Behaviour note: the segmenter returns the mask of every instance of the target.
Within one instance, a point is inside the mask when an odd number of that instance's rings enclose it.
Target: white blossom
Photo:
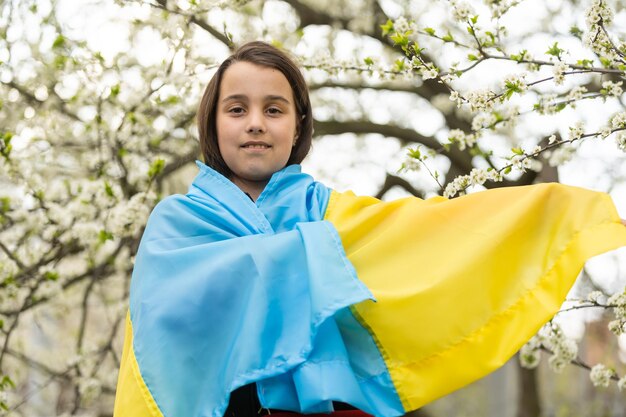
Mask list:
[[[73,367],[79,365],[84,359],[84,355],[80,354],[73,354],[67,359],[66,363],[68,367]]]
[[[400,17],[396,19],[393,23],[393,27],[396,32],[404,34],[406,32],[410,31],[411,28],[409,23],[405,17],[401,16]]]
[[[556,101],[558,95],[554,94],[546,94],[541,96],[540,95],[537,105],[537,109],[540,114],[553,114],[557,112],[558,108]]]
[[[518,105],[515,104],[506,106],[503,110],[499,110],[502,112],[502,121],[498,124],[498,128],[503,129],[511,128],[515,126],[517,122],[520,115],[520,109]]]
[[[77,222],[69,231],[68,236],[76,240],[83,245],[88,247],[92,247],[96,245],[99,241],[99,233],[105,228],[102,224],[95,222]]]
[[[611,9],[607,5],[605,0],[593,0],[590,6],[585,12],[586,23],[588,27],[592,27],[597,24],[601,21],[605,24],[610,24],[613,19],[613,13]]]
[[[553,65],[553,73],[554,81],[556,85],[560,85],[564,83],[565,77],[565,73],[571,70],[571,68],[566,64],[562,62],[559,62]]]
[[[624,152],[626,152],[626,132],[622,131],[616,135],[615,140],[618,147],[618,148]]]
[[[459,22],[463,22],[467,21],[470,16],[475,15],[475,13],[471,6],[467,2],[463,1],[455,0],[451,0],[453,19]]]
[[[467,147],[472,147],[476,142],[477,136],[473,134],[465,134],[462,130],[458,129],[453,129],[449,132],[448,137],[449,143],[453,144],[457,144],[460,150],[464,150]]]
[[[148,161],[143,157],[135,153],[129,152],[128,154],[124,155],[122,159],[124,163],[127,167],[132,167],[132,169],[129,169],[127,179],[129,183],[135,185],[139,185],[143,184],[148,181],[147,174],[150,165]]]
[[[514,155],[511,159],[511,164],[513,168],[522,172],[526,172],[526,170],[531,168],[532,164],[532,159],[525,155]]]
[[[562,165],[571,160],[574,154],[574,149],[570,146],[559,146],[558,148],[552,151],[549,157],[548,164],[553,167]]]
[[[607,300],[607,304],[613,306],[613,311],[617,319],[621,319],[626,320],[626,290],[618,293],[614,294]]]
[[[491,8],[492,14],[494,18],[499,18],[518,2],[517,0],[484,0],[485,4],[486,4]]]
[[[108,225],[109,229],[115,236],[122,237],[131,236],[135,235],[140,228],[144,225],[150,211],[149,205],[150,205],[154,197],[143,193],[137,193],[126,202],[118,205],[112,210]]]
[[[623,92],[622,85],[622,81],[616,82],[609,81],[605,81],[602,83],[602,87],[605,91],[606,96],[613,96],[617,97],[621,96]]]
[[[540,351],[535,349],[536,350],[527,349],[527,345],[524,345],[520,351],[520,363],[522,367],[530,369],[536,368],[539,364],[540,360]]]
[[[481,112],[474,117],[472,121],[472,130],[479,130],[485,127],[490,127],[497,122],[497,117],[492,113],[483,113]]]
[[[625,329],[624,327],[626,323],[622,320],[617,319],[619,320],[613,320],[608,323],[608,329],[617,336],[619,336],[624,333]]]
[[[619,64],[620,57],[615,51],[609,38],[603,30],[600,27],[596,26],[583,35],[583,44],[597,54],[607,59],[612,63]]]
[[[460,95],[458,91],[455,90],[450,93],[450,100],[456,103],[457,108],[460,108],[463,103],[463,99]]]
[[[448,135],[448,140],[452,143],[458,143],[460,144],[465,142],[465,134],[462,130],[458,129],[451,129]]]
[[[404,160],[402,164],[401,170],[404,171],[419,171],[421,167],[420,162],[419,160],[409,155],[407,155]]]
[[[555,143],[557,139],[556,135],[552,134],[554,135],[551,135],[548,139],[548,143],[551,144]]]
[[[526,81],[526,74],[522,73],[523,74],[512,74],[505,77],[502,84],[502,89],[513,89],[519,93],[525,92],[528,88]]]
[[[604,295],[601,291],[597,291],[597,290],[589,293],[586,298],[589,302],[595,303],[599,303],[601,299],[605,298],[604,297]]]
[[[376,23],[376,18],[371,8],[362,8],[348,23],[348,30],[359,33],[364,33],[370,30]]]
[[[487,176],[488,180],[496,182],[502,182],[503,180],[503,176],[501,172],[492,168],[491,168],[487,170]]]
[[[19,270],[17,264],[12,260],[6,257],[5,253],[0,251],[0,279],[3,279],[9,276],[15,275]]]
[[[91,200],[87,200],[79,198],[75,198],[66,206],[64,211],[66,216],[72,219],[77,220],[90,220],[94,218],[97,212],[97,208],[96,207]]]
[[[470,172],[469,177],[469,181],[471,185],[480,185],[484,184],[487,180],[488,178],[486,170],[475,168]]]
[[[570,363],[567,361],[562,357],[557,355],[553,355],[548,359],[548,363],[550,367],[551,370],[557,373],[559,373]]]
[[[626,376],[625,376],[620,379],[619,380],[617,384],[620,391],[622,391],[626,390]]]
[[[569,134],[568,136],[569,140],[577,140],[581,138],[584,134],[584,126],[582,122],[578,122],[573,126],[569,127]]]
[[[584,94],[588,92],[587,88],[583,86],[576,86],[570,91],[566,97],[567,102],[568,101],[577,101],[582,99],[584,95]]]
[[[444,197],[449,198],[454,196],[459,193],[463,192],[470,184],[470,180],[468,175],[464,175],[457,177],[447,185],[444,191]]]
[[[614,374],[614,371],[613,371],[602,364],[598,364],[593,366],[590,372],[590,378],[593,385],[597,387],[608,387],[610,383],[611,378]]]
[[[603,139],[607,137],[612,134],[612,130],[611,126],[604,126],[599,130],[598,135]]]
[[[45,298],[52,298],[60,294],[63,289],[61,283],[57,280],[45,280],[40,283],[37,289],[36,293],[38,297]]]
[[[622,112],[615,114],[611,119],[611,125],[613,129],[620,129],[626,127],[626,112]]]
[[[79,379],[78,388],[82,398],[83,403],[89,404],[95,400],[100,394],[102,389],[101,383],[98,379],[90,377],[84,377]]]
[[[421,75],[424,80],[437,78],[438,74],[438,71],[433,67],[431,68],[423,68],[420,72]]]
[[[549,365],[552,370],[556,372],[561,372],[567,364],[576,358],[578,351],[578,346],[574,340],[567,338],[561,328],[555,323],[550,323],[542,328],[539,334],[543,343],[548,349],[552,351],[552,355],[549,360]]]
[[[530,339],[526,344],[524,344],[520,350],[520,362],[523,367],[530,369],[537,367],[539,363],[540,359],[540,348],[542,347],[543,339],[544,339],[539,333]]]
[[[465,97],[469,103],[471,111],[483,110],[481,111],[487,111],[491,110],[494,106],[494,102],[495,94],[488,90],[476,90],[468,93]]]

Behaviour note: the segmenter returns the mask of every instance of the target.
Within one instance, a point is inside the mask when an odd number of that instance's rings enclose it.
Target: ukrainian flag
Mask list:
[[[256,381],[262,406],[308,413],[332,411],[332,400],[346,402],[376,416],[399,416],[480,378],[502,365],[557,311],[587,258],[626,245],[626,232],[608,195],[556,184],[489,190],[450,200],[439,197],[427,200],[410,198],[389,202],[332,191],[291,165],[275,174],[257,201],[252,203],[234,184],[200,162],[200,171],[186,195],[167,197],[153,211],[139,248],[132,280],[129,312],[114,413],[116,417],[221,417],[232,389]]]

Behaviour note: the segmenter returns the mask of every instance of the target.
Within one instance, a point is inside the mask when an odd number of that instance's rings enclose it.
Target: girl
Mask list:
[[[241,47],[221,65],[206,89],[198,114],[201,149],[205,161],[186,195],[169,196],[155,207],[142,238],[133,274],[129,311],[114,416],[212,417],[326,413],[389,416],[400,416],[485,375],[500,366],[557,311],[587,257],[626,245],[626,232],[608,195],[555,184],[503,189],[468,195],[454,200],[409,198],[389,203],[331,190],[299,171],[299,165],[311,146],[312,112],[306,85],[296,65],[284,54],[266,43],[254,42]]]

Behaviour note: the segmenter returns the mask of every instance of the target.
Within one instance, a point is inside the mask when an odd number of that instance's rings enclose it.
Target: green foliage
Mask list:
[[[409,35],[413,32],[409,31],[408,31],[404,33],[400,33],[396,32],[392,35],[391,34],[390,39],[395,43],[393,44],[400,46],[405,51],[408,46],[410,41],[409,40]]]
[[[581,39],[584,33],[581,29],[576,26],[572,26],[569,31],[569,33],[579,39]]]
[[[2,377],[0,380],[0,392],[15,388],[15,384],[12,380],[8,375],[2,375]],[[0,409],[7,411],[9,411],[9,407],[7,403],[3,400],[0,400]]]
[[[421,152],[419,148],[411,148],[410,150],[409,148],[408,154],[410,157],[418,160],[422,158],[422,156]]]
[[[52,281],[56,281],[59,279],[59,275],[58,272],[54,271],[46,271],[44,274],[44,278],[47,280]]]
[[[66,39],[63,35],[59,34],[54,41],[52,45],[52,48],[55,49],[60,49],[66,46]]]
[[[111,233],[105,230],[101,230],[98,235],[98,242],[101,244],[105,243],[107,241],[112,240],[114,239],[114,235]]]
[[[452,35],[450,31],[448,31],[447,34],[442,37],[442,40],[445,42],[452,42],[454,41],[454,37]]]
[[[105,181],[104,185],[105,187],[105,192],[107,196],[111,197],[115,197],[115,195],[112,187],[108,181]]]
[[[162,172],[162,171],[165,166],[165,162],[162,158],[158,158],[152,162],[148,171],[148,176],[151,180],[152,179]]]
[[[13,133],[8,131],[4,133],[0,139],[0,154],[6,158],[7,159],[9,158],[12,148],[11,141],[13,137]]]
[[[394,71],[401,72],[405,70],[406,68],[406,63],[404,59],[397,59],[394,63]]]
[[[382,36],[386,36],[393,31],[393,21],[389,20],[385,23],[386,24],[380,25],[380,27],[382,31]]]
[[[494,33],[490,31],[486,31],[485,34],[486,35],[488,36],[488,40],[484,41],[483,44],[484,47],[490,47],[495,46],[496,42],[496,37]]]
[[[121,87],[119,83],[111,87],[110,93],[110,97],[113,98],[117,97],[119,94],[121,90]]]
[[[9,197],[0,197],[0,214],[4,214],[8,213],[11,207],[11,201]]]
[[[562,54],[566,51],[558,47],[558,42],[554,42],[554,43],[545,53],[549,55],[553,56],[560,60],[561,60]]]
[[[513,60],[517,62],[520,62],[526,59],[528,52],[526,49],[522,49],[518,54],[511,54],[510,57]]]

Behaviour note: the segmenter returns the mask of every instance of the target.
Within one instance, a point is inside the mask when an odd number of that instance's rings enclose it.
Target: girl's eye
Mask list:
[[[272,115],[276,115],[282,113],[282,112],[279,108],[271,107],[267,109],[267,112]]]
[[[243,107],[233,107],[228,110],[229,113],[239,114],[243,114],[245,110]]]

